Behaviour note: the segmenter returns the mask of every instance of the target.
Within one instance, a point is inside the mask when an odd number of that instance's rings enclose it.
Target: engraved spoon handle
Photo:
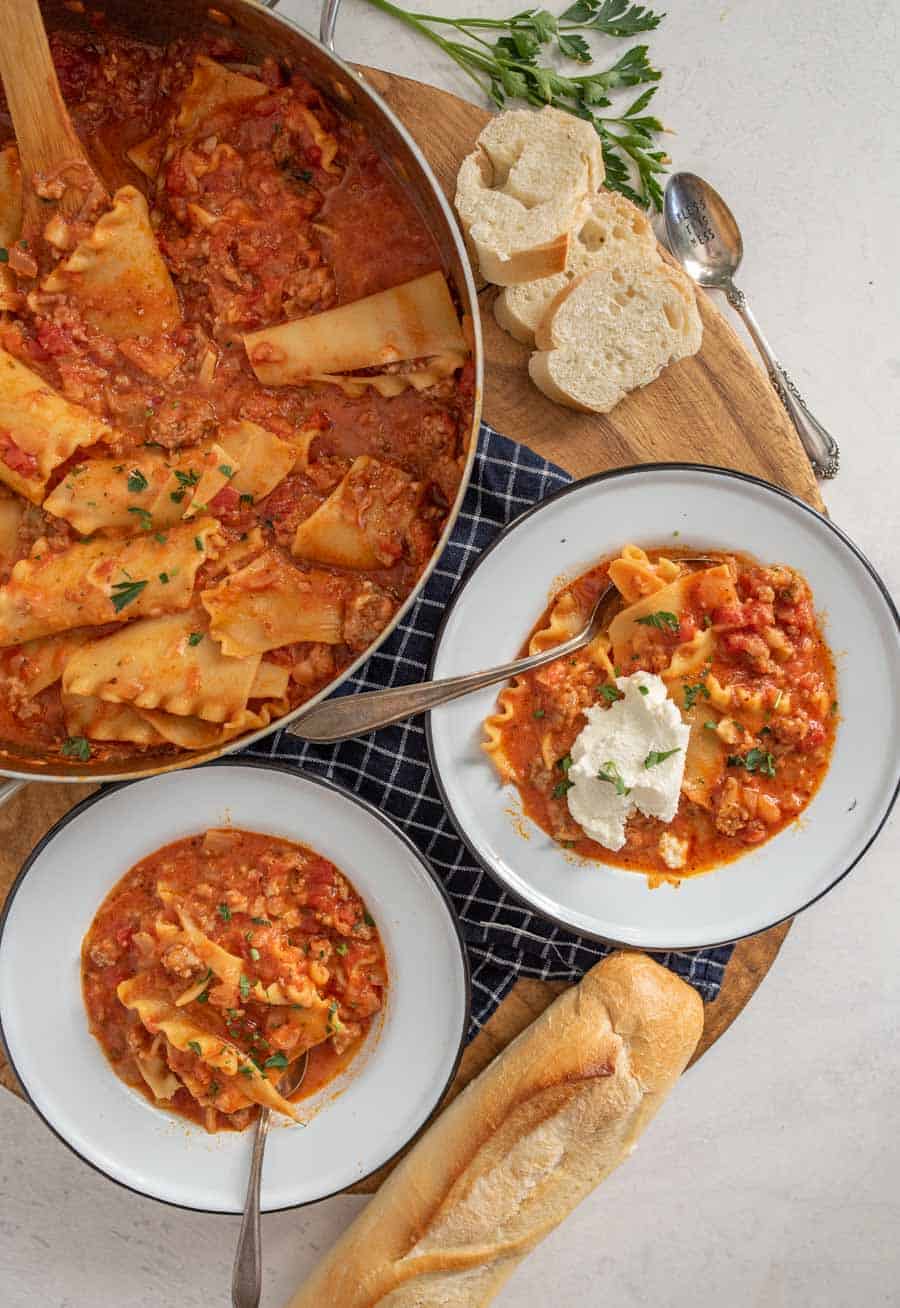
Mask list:
[[[593,623],[568,641],[542,652],[484,671],[384,690],[348,696],[326,701],[312,709],[288,729],[289,734],[314,742],[329,743],[357,736],[421,713],[476,690],[501,682],[575,652],[588,642],[594,632]]]
[[[748,304],[744,293],[731,282],[724,289],[728,302],[741,317],[764,361],[770,380],[795,427],[815,473],[821,479],[831,479],[837,475],[839,467],[839,445],[812,414],[797,388],[772,350]]]
[[[271,1116],[269,1108],[261,1107],[256,1126],[251,1164],[243,1217],[235,1255],[232,1280],[232,1308],[258,1308],[261,1294],[262,1268],[261,1252],[260,1185],[264,1152]]]

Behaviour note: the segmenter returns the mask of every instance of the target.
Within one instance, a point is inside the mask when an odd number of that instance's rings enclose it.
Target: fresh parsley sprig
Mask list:
[[[601,138],[608,187],[619,191],[642,207],[662,208],[662,189],[658,179],[666,170],[669,155],[658,147],[657,136],[665,130],[659,119],[646,112],[662,73],[649,62],[647,45],[635,45],[607,69],[570,77],[539,61],[546,47],[563,58],[583,65],[592,63],[592,50],[582,32],[624,39],[656,28],[664,16],[627,0],[578,0],[558,16],[539,8],[530,8],[508,18],[457,18],[410,12],[386,0],[367,1],[408,26],[445,51],[500,109],[518,99],[536,106],[551,105],[590,122]],[[604,115],[597,111],[613,107],[609,93],[637,85],[647,87],[623,112]]]

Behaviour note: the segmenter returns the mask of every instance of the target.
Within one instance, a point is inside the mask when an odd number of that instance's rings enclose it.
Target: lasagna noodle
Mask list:
[[[446,280],[441,272],[434,272],[411,281],[339,307],[245,335],[244,342],[252,368],[263,385],[299,384],[317,374],[342,373],[453,352],[467,352],[467,347]]]
[[[73,737],[81,737],[100,742],[126,742],[142,746],[158,745],[164,743],[163,738],[144,715],[127,704],[107,702],[95,696],[70,693],[62,693],[62,705],[68,734]]]
[[[394,564],[402,549],[401,539],[419,510],[425,491],[424,483],[416,482],[402,470],[363,454],[357,458],[341,482],[313,514],[298,525],[291,548],[295,556],[313,562],[355,569],[376,569]]]
[[[8,657],[15,659],[15,676],[27,697],[34,697],[58,681],[69,658],[80,646],[96,638],[91,628],[82,628],[25,642]],[[70,735],[83,734],[71,730]]]
[[[229,484],[241,495],[250,495],[255,502],[266,497],[292,470],[297,458],[296,449],[273,433],[251,421],[241,420],[225,423],[218,436],[236,471]]]
[[[266,94],[268,89],[264,83],[231,70],[203,55],[197,55],[192,80],[182,95],[178,111],[174,121],[174,134],[182,140],[190,140],[197,134],[208,117],[223,109],[241,107]]]
[[[6,492],[4,488],[0,487],[0,569],[11,568],[19,552],[19,531],[24,513],[24,506],[20,498]]]
[[[108,425],[80,405],[71,402],[56,392],[38,375],[0,347],[0,480],[34,503],[40,504],[44,497],[46,482],[54,469],[71,457],[78,448],[107,440],[114,434]]]
[[[185,612],[145,619],[79,650],[68,662],[63,673],[63,689],[66,694],[92,695],[113,703],[122,703],[231,726],[240,723],[260,661],[258,653],[245,658],[228,658],[210,635],[202,611],[191,609]]]
[[[695,803],[707,809],[711,808],[713,792],[724,774],[725,764],[725,752],[720,739],[715,731],[707,729],[704,724],[710,717],[710,710],[706,702],[698,702],[690,709],[682,709],[682,717],[690,728],[682,785],[682,792]]]
[[[111,209],[98,220],[89,237],[79,242],[71,253],[44,280],[43,289],[49,293],[66,295],[76,304],[82,317],[96,329],[117,340],[140,336],[156,336],[177,326],[181,318],[178,298],[166,265],[159,251],[151,225],[146,200],[136,188],[127,185],[116,192]]]
[[[219,547],[218,524],[210,518],[171,530],[160,540],[149,534],[122,542],[101,540],[75,545],[56,555],[44,550],[15,564],[8,585],[0,587],[0,647],[67,630],[183,611],[190,605],[196,572],[208,556],[214,557]]]
[[[518,682],[500,692],[497,703],[497,711],[486,719],[484,725],[485,737],[481,747],[489,756],[499,775],[501,782],[510,784],[516,780],[515,769],[505,750],[504,732],[515,721],[518,711],[523,708],[528,699],[528,688],[524,683]]]
[[[688,606],[695,587],[705,606],[712,607],[716,604],[734,602],[736,595],[730,570],[725,563],[705,570],[700,574],[685,573],[662,588],[632,603],[615,616],[609,627],[609,633],[616,665],[630,672],[635,645],[642,647],[647,638],[649,628],[641,621],[656,612],[669,612],[680,620]]]
[[[201,599],[210,619],[210,633],[221,645],[223,653],[235,658],[261,654],[269,650],[301,641],[315,641],[334,645],[341,642],[344,605],[344,586],[338,578],[320,571],[303,572],[289,564],[273,550],[267,550],[246,567],[201,594]]]
[[[146,1029],[153,1034],[162,1033],[171,1046],[185,1053],[193,1053],[209,1066],[226,1076],[241,1075],[240,1092],[254,1102],[278,1111],[295,1120],[299,1120],[298,1109],[279,1094],[275,1086],[253,1062],[228,1040],[207,1030],[180,1010],[167,998],[142,993],[142,977],[136,977],[120,982],[116,993],[124,1005],[135,1012]]]
[[[461,352],[448,352],[428,360],[426,366],[406,371],[361,375],[324,373],[316,374],[308,378],[308,382],[329,384],[339,387],[348,397],[356,398],[365,393],[366,389],[372,389],[385,398],[392,398],[408,390],[423,391],[452,375],[464,365],[467,355]]]
[[[45,500],[43,506],[46,511],[69,522],[83,535],[110,530],[124,530],[132,533],[162,529],[206,511],[211,500],[230,480],[222,468],[237,469],[239,465],[234,456],[217,444],[207,448],[195,448],[170,457],[143,448],[129,458],[91,459],[73,467]]]
[[[680,570],[677,564],[663,557],[654,563],[650,561],[645,551],[636,546],[628,545],[622,549],[620,557],[611,563],[608,570],[610,579],[620,592],[627,603],[632,603],[659,590],[677,578]]]

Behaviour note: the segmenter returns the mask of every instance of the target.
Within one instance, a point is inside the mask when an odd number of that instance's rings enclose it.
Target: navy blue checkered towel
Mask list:
[[[473,1004],[470,1038],[484,1024],[521,974],[544,979],[576,980],[609,949],[566,932],[517,904],[474,860],[455,831],[437,793],[429,764],[423,721],[418,719],[335,745],[308,744],[282,731],[246,751],[249,756],[287,760],[354,790],[399,824],[437,870],[460,915],[472,970]],[[351,694],[424,680],[437,628],[452,593],[469,567],[506,524],[538,500],[570,481],[568,474],[483,424],[471,482],[451,539],[421,596],[391,637],[335,694]],[[716,997],[731,950],[730,946],[692,953],[670,952],[659,960],[693,984],[706,1000]]]

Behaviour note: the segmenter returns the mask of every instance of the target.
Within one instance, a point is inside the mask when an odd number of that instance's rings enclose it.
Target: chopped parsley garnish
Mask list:
[[[134,580],[112,584],[111,588],[114,593],[110,596],[114,611],[118,613],[137,598],[148,584],[146,580]]]
[[[232,913],[230,907],[225,903],[220,903],[217,907],[217,912],[221,919],[226,922],[230,922],[232,919]]]
[[[710,692],[703,679],[692,685],[684,684],[684,693],[685,709],[688,710],[694,707],[696,701],[701,695],[707,699],[710,699]]]
[[[224,464],[218,466],[218,469],[222,475],[229,479],[234,476],[234,470],[232,466]]]
[[[649,688],[644,685],[639,685],[638,688],[640,693],[646,697],[649,693]]]
[[[337,1000],[333,1000],[329,1007],[327,1027],[327,1032],[331,1034],[341,1030],[343,1026],[337,1016],[338,1008]]]
[[[727,766],[743,768],[751,773],[756,772],[771,777],[776,777],[775,759],[773,754],[758,748],[753,748],[745,755],[731,755],[727,757]]]
[[[249,954],[252,961],[259,961],[260,957],[260,951],[255,947],[251,946],[249,950]]]
[[[251,917],[251,921],[254,925],[261,926],[270,926],[271,922],[267,919],[262,917]]]
[[[8,263],[9,259],[9,255],[8,250],[4,247],[0,247],[0,264],[4,264]]]
[[[572,764],[571,754],[566,754],[558,759],[556,762],[556,767],[565,773],[567,773]]]
[[[181,490],[170,492],[170,499],[177,504],[180,504],[184,499],[186,492],[183,488]]]
[[[366,910],[363,915],[363,919],[366,925],[371,927],[375,927],[375,921],[371,914]]]
[[[242,973],[239,979],[239,989],[241,997],[245,1002],[249,997],[251,989],[251,984],[248,978]]]
[[[209,999],[209,994],[208,990],[205,990],[199,994],[196,999],[196,1002],[201,1003],[207,1003]]]
[[[196,486],[200,479],[200,475],[195,471],[191,469],[188,473],[175,469],[174,475],[180,487],[187,489]]]
[[[194,543],[195,547],[198,552],[203,552],[204,546],[201,537],[197,536],[194,539]]]
[[[129,475],[127,481],[127,487],[130,492],[135,493],[139,493],[144,491],[149,487],[149,482],[143,473],[138,469],[134,469]]]
[[[532,715],[534,719],[543,719],[545,716],[545,709],[535,709]]]
[[[156,532],[154,535],[154,539],[161,544],[167,544],[167,537],[164,533],[160,532]]]
[[[199,1042],[193,1040],[187,1041],[187,1047],[191,1050],[198,1056],[202,1056],[202,1051]]]
[[[128,512],[135,515],[138,519],[141,530],[145,531],[149,531],[153,530],[153,522],[151,513],[146,509],[139,507],[129,507]]]
[[[556,783],[552,792],[553,798],[562,799],[574,784],[566,778]]]
[[[348,946],[342,942],[337,944],[335,948],[337,954],[341,956],[345,956],[348,952]]]
[[[597,775],[598,779],[602,780],[614,785],[617,795],[622,796],[627,796],[630,792],[631,788],[626,786],[616,764],[612,761],[607,761],[598,771]]]
[[[77,736],[75,737],[67,737],[62,744],[61,748],[61,752],[64,756],[75,757],[86,763],[91,757],[91,747],[89,742],[84,736]]]
[[[597,687],[598,693],[610,704],[624,698],[623,693],[614,684],[609,683]]]
[[[159,581],[163,584],[168,584],[170,579],[167,573],[164,572],[159,574]]]
[[[636,619],[638,624],[652,627],[662,631],[667,629],[674,632],[680,628],[680,621],[676,614],[661,610]]]
[[[667,751],[650,751],[644,761],[643,766],[645,769],[649,769],[662,763],[679,752],[681,747],[676,747]]]
[[[704,614],[702,621],[703,628],[708,629],[712,627],[713,623],[712,618],[710,614]]]
[[[268,1058],[263,1065],[265,1070],[272,1069],[281,1069],[288,1066],[288,1058],[282,1053],[276,1053]]]
[[[210,1097],[215,1098],[219,1093],[221,1088],[219,1083],[215,1080],[210,1083],[208,1092]]]
[[[197,646],[203,639],[203,632],[192,632],[188,638],[188,644],[193,647]]]
[[[239,503],[242,504],[252,505],[254,502],[254,497],[252,493],[242,493],[239,498]]]
[[[704,724],[704,728],[710,730],[716,731],[718,726],[717,721],[713,720],[707,720]]]
[[[249,1079],[254,1077],[256,1073],[252,1067],[248,1065],[243,1065],[240,1070],[242,1075],[243,1075]]]

